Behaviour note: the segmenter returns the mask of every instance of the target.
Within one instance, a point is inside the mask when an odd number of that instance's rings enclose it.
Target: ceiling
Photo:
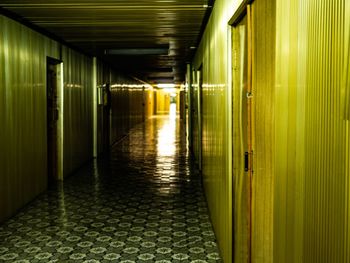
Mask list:
[[[91,0],[1,0],[0,6],[4,9],[57,36],[66,42],[90,54],[102,57],[116,68],[127,73],[151,83],[182,83],[184,79],[186,63],[190,61],[200,38],[203,29],[210,12],[214,0],[105,0],[101,1]]]

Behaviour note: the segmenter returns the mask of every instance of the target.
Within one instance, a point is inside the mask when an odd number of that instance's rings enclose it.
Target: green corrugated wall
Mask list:
[[[47,187],[46,147],[46,56],[58,58],[59,47],[57,43],[7,18],[0,15],[0,132],[0,221],[4,220]]]
[[[350,112],[349,61],[350,2],[345,0],[277,0],[273,1],[255,0],[252,5],[253,13],[253,79],[254,117],[253,140],[254,160],[252,212],[252,262],[300,263],[327,262],[350,263],[350,186],[349,173],[350,161],[349,116]],[[231,182],[235,183],[235,169],[232,173],[232,157],[230,152],[233,148],[233,168],[242,160],[242,156],[236,159],[237,151],[236,131],[231,129],[230,117],[234,126],[240,110],[235,95],[239,88],[232,71],[236,57],[230,63],[231,49],[227,26],[238,5],[236,1],[217,0],[210,19],[192,65],[193,71],[203,65],[203,148],[203,180],[212,220],[224,262],[232,262],[232,255],[243,251],[233,251],[231,230],[232,224],[232,200],[237,203],[237,193],[232,190]],[[234,232],[239,235],[241,230],[236,224]],[[191,92],[197,93],[197,88],[193,86]]]
[[[276,146],[275,201],[274,262],[350,262],[349,232],[349,162],[349,122],[344,115],[346,106],[344,88],[344,65],[349,62],[346,56],[348,48],[349,24],[345,21],[350,15],[346,0],[319,0],[301,1],[291,0],[285,1],[279,0],[277,2],[276,39]]]
[[[93,154],[93,140],[92,99],[93,95],[92,92],[92,58],[90,58],[66,47],[63,47],[62,54],[63,67],[64,97],[64,154],[64,160],[63,164],[64,170],[64,175],[68,175],[75,171],[83,164],[92,158]]]
[[[210,18],[192,64],[192,74],[202,66],[201,71],[203,75],[202,96],[203,103],[202,120],[202,170],[204,186],[212,221],[222,256],[225,262],[231,262],[233,249],[232,238],[232,160],[231,97],[231,87],[229,71],[228,67],[231,59],[228,53],[230,38],[228,22],[232,16],[239,3],[234,0],[216,0],[215,4]],[[194,140],[197,140],[199,129],[193,126],[198,125],[198,121],[196,117],[192,122],[192,130],[194,130]],[[198,79],[194,78],[191,87],[193,96],[193,91],[198,92]],[[196,107],[198,100],[198,95],[196,94],[191,101],[191,107]],[[193,142],[193,146],[195,151],[200,149],[199,145]],[[199,152],[194,152],[195,156],[199,156]],[[199,108],[194,110],[199,112]]]
[[[99,86],[109,82],[120,85],[131,84],[143,85],[139,81],[125,77],[118,73],[112,72],[110,77],[105,77],[102,68],[108,68],[99,61],[96,74],[98,83],[93,84],[93,62],[92,58],[71,49],[32,30],[27,27],[4,16],[0,15],[0,138],[0,222],[5,220],[47,188],[47,182],[46,99],[46,60],[48,56],[63,61],[63,102],[64,106],[63,145],[64,158],[63,162],[64,176],[69,175],[93,157],[93,86]],[[147,102],[141,88],[136,89],[127,86],[123,89],[113,90],[112,94],[117,93],[121,101],[129,101],[122,110],[114,101],[114,107],[110,114],[111,120],[124,119],[123,125],[113,124],[110,131],[112,143],[126,133],[134,125],[142,121],[144,112],[142,104]],[[98,127],[97,133],[98,153],[102,150],[101,109],[99,106],[97,123]]]

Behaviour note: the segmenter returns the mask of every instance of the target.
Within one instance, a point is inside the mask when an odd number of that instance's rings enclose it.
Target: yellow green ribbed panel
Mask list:
[[[232,262],[233,249],[232,220],[232,185],[233,181],[232,168],[232,105],[231,78],[232,72],[229,65],[231,60],[231,53],[228,49],[231,38],[228,22],[241,1],[233,0],[216,0],[215,4],[205,31],[193,62],[191,76],[193,80],[191,105],[196,114],[201,111],[198,107],[198,85],[199,82],[197,70],[201,71],[202,75],[202,103],[201,122],[197,116],[192,119],[191,128],[193,132],[193,147],[196,158],[200,157],[199,149],[202,148],[202,170],[204,186],[211,217],[221,253],[225,263]],[[199,127],[193,127],[200,122],[203,130],[200,131]],[[201,132],[202,141],[198,142],[199,132]]]
[[[344,86],[344,65],[349,63],[346,53],[349,48],[347,41],[349,34],[349,25],[346,21],[350,15],[347,0],[313,0],[307,1],[287,0],[278,0],[276,12],[276,109],[275,113],[276,129],[276,144],[274,216],[274,262],[304,262],[311,263],[334,262],[341,263],[349,262],[349,190],[349,122],[346,117],[348,87]]]
[[[324,262],[350,262],[349,222],[350,218],[350,173],[349,118],[350,112],[349,55],[350,2],[345,0],[279,0],[273,1],[255,0],[252,5],[253,15],[253,63],[254,131],[253,142],[254,158],[252,224],[252,262],[305,262],[309,263]],[[203,173],[204,183],[216,235],[225,262],[230,262],[232,254],[241,252],[229,250],[230,239],[225,228],[231,219],[226,211],[231,190],[227,184],[231,175],[235,183],[235,165],[240,165],[242,160],[236,147],[240,143],[239,133],[235,132],[241,109],[238,100],[234,99],[240,87],[233,74],[232,94],[229,89],[228,54],[228,36],[225,27],[237,6],[238,2],[217,0],[192,66],[195,71],[202,66],[203,76],[203,121],[202,125]],[[233,109],[233,175],[230,169],[230,155],[227,151],[230,131],[228,116]],[[193,93],[196,102],[198,80],[193,75]],[[235,234],[241,235],[239,225],[235,225]],[[196,138],[200,128],[192,127]],[[232,95],[233,101],[231,106],[228,97]],[[232,53],[233,66],[236,58]],[[200,147],[194,145],[195,153]]]
[[[64,151],[64,175],[68,175],[80,167],[85,162],[92,158],[92,133],[93,129],[92,116],[92,96],[92,58],[90,58],[66,47],[62,47],[63,72],[64,92],[64,132],[64,143],[63,147]]]
[[[46,189],[47,185],[47,168],[46,113],[47,109],[46,86],[46,61],[48,57],[62,60],[63,64],[63,143],[64,158],[63,163],[64,175],[68,175],[93,157],[93,87],[108,84],[114,87],[111,93],[113,107],[106,117],[112,119],[109,142],[113,142],[126,134],[133,125],[142,121],[151,115],[152,101],[151,90],[136,80],[113,71],[100,61],[97,67],[97,83],[93,84],[93,67],[92,58],[71,49],[34,31],[19,23],[0,15],[0,167],[0,222],[14,215],[16,211]],[[97,134],[98,152],[102,152],[103,116],[103,106],[99,105],[97,111]]]
[[[47,184],[46,149],[46,56],[57,58],[59,49],[57,43],[7,18],[0,15],[0,131],[0,222],[10,216],[19,208],[45,189]]]

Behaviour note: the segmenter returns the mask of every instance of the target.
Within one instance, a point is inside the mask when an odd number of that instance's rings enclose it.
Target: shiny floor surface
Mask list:
[[[183,129],[178,119],[167,117],[154,117],[144,124],[133,129],[129,136],[113,147],[109,155],[83,168],[65,181],[64,186],[49,190],[30,204],[16,216],[0,226],[0,262],[160,262],[220,262],[216,241],[208,215],[207,207],[198,173],[191,168]]]

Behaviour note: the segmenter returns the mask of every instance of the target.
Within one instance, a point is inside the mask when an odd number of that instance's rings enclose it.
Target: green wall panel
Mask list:
[[[69,175],[93,157],[93,148],[92,144],[93,140],[93,121],[92,112],[93,108],[92,103],[92,70],[93,68],[92,59],[63,46],[62,57],[64,73],[63,79],[64,83],[64,174],[65,176]]]
[[[348,48],[349,27],[348,18],[350,14],[347,0],[320,0],[304,1],[290,0],[286,1],[278,0],[276,11],[276,112],[276,163],[274,215],[274,262],[350,262],[349,225],[349,122],[344,114],[348,105],[344,96],[349,87],[344,84],[344,66],[350,62],[346,55]]]
[[[253,18],[254,41],[253,58],[254,135],[254,159],[252,223],[252,261],[260,262],[350,262],[349,225],[350,221],[349,138],[349,53],[350,2],[343,0],[314,0],[310,1],[292,0],[279,0],[273,1],[255,0],[253,4],[254,13]],[[230,130],[230,115],[233,108],[233,127],[241,109],[235,98],[238,86],[233,78],[233,86],[231,91],[230,45],[227,24],[238,5],[237,1],[223,1],[217,0],[215,6],[192,65],[192,70],[198,70],[202,65],[203,77],[203,86],[199,88],[195,76],[186,76],[190,83],[192,98],[191,103],[194,110],[199,110],[197,100],[198,88],[203,90],[202,135],[203,162],[202,169],[205,189],[211,216],[221,252],[225,262],[232,261],[232,192],[231,185],[236,176],[231,165],[232,137],[233,141],[233,157],[237,154],[236,132]],[[192,141],[195,157],[199,158],[199,148],[196,142],[200,128],[192,117],[191,130],[194,137]],[[243,160],[233,158],[234,166]],[[237,224],[235,235],[241,234]],[[229,103],[232,94],[234,104]]]
[[[0,16],[0,119],[1,126],[0,133],[0,222],[10,216],[18,209],[45,189],[47,184],[46,149],[46,56],[58,58],[58,44],[51,40],[3,16]]]
[[[197,89],[202,88],[202,159],[202,170],[204,186],[206,194],[211,217],[221,253],[225,262],[232,262],[232,254],[233,250],[232,237],[232,134],[231,122],[232,120],[231,111],[231,76],[229,43],[231,43],[228,23],[241,1],[227,0],[216,0],[212,13],[192,64],[192,71],[199,70],[202,66],[203,86],[198,88],[198,79],[194,78],[191,87],[191,93],[192,97],[191,104],[192,109],[198,112],[198,93]],[[199,131],[199,127],[193,127],[199,123],[196,118],[192,119],[191,127],[193,136],[192,142],[195,156],[200,156],[199,152],[200,146],[196,144]]]
[[[63,61],[63,119],[63,175],[68,176],[93,157],[93,97],[94,87],[99,87],[106,83],[110,83],[112,88],[112,109],[109,116],[112,120],[110,128],[111,144],[128,132],[130,128],[148,118],[152,113],[144,110],[144,105],[150,105],[149,96],[150,90],[143,88],[148,85],[113,71],[99,60],[96,67],[96,83],[94,83],[93,64],[93,59],[56,42],[4,16],[0,16],[0,121],[1,125],[0,134],[0,222],[5,220],[47,188],[47,169],[46,112],[47,108],[46,87],[46,60],[48,56]],[[97,114],[97,152],[101,152],[103,148],[103,127],[102,108],[98,105]]]

